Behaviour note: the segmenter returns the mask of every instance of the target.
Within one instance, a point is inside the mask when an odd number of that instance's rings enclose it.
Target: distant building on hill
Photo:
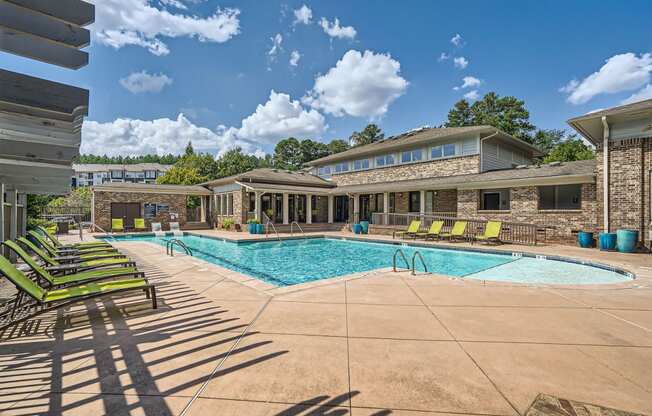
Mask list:
[[[72,166],[74,173],[71,184],[73,188],[119,182],[156,184],[156,179],[170,169],[172,165],[164,165],[156,163],[140,163],[138,164],[73,164]]]

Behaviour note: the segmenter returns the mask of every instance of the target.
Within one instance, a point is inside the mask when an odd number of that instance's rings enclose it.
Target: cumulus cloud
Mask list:
[[[467,67],[469,63],[469,62],[465,57],[461,56],[459,57],[455,57],[453,60],[454,66],[458,68],[463,69]]]
[[[222,9],[218,8],[214,14],[207,17],[193,16],[175,13],[152,6],[150,0],[102,0],[95,1],[96,11],[96,19],[91,28],[97,41],[102,44],[118,49],[130,45],[139,46],[145,48],[155,55],[167,55],[170,51],[166,44],[160,39],[164,37],[187,37],[196,38],[202,42],[224,43],[240,32],[239,21],[239,10],[230,8]],[[168,4],[184,5],[177,1],[172,3],[168,0]]]
[[[153,153],[161,155],[169,153],[181,154],[188,141],[192,139],[193,147],[197,150],[216,154],[220,154],[235,146],[241,146],[245,152],[253,153],[260,150],[250,143],[219,135],[216,131],[195,125],[180,113],[176,119],[163,118],[152,120],[144,120],[125,118],[120,118],[110,122],[102,123],[94,121],[85,121],[82,130],[82,144],[80,149],[81,153],[116,155],[135,155]]]
[[[463,40],[462,36],[458,33],[459,34],[455,34],[450,40],[450,41],[454,46],[458,47],[462,46],[464,41]]]
[[[625,53],[611,56],[600,69],[580,81],[575,79],[568,82],[568,84],[560,88],[560,92],[568,93],[567,101],[573,104],[582,104],[587,102],[597,95],[602,94],[615,93],[634,90],[644,86],[649,83],[652,71],[652,54],[648,53],[642,54],[638,56],[634,53]]]
[[[330,22],[325,18],[321,18],[320,25],[326,34],[327,34],[332,38],[338,38],[342,39],[346,38],[350,39],[354,39],[357,33],[357,31],[351,26],[341,26],[338,18],[335,18],[334,22]]]
[[[463,84],[459,86],[457,86],[452,89],[457,90],[468,88],[472,88],[481,85],[482,81],[479,79],[475,77],[471,76],[467,76],[463,78]]]
[[[450,55],[444,52],[442,52],[439,57],[438,60],[440,62],[450,59]]]
[[[179,0],[159,0],[161,4],[183,10],[187,10],[187,6]]]
[[[281,51],[283,38],[281,34],[277,32],[277,34],[269,39],[272,41],[272,46],[268,52],[268,56],[270,56],[270,59],[274,60],[277,54]]]
[[[294,25],[299,24],[307,24],[305,25],[311,24],[313,15],[311,10],[305,3],[302,7],[293,11],[294,13],[295,19],[293,23]]]
[[[291,52],[290,60],[289,61],[290,65],[295,67],[298,66],[299,61],[301,57],[301,54],[296,50],[295,50]]]
[[[131,73],[129,76],[120,79],[119,82],[124,88],[134,94],[146,92],[159,92],[167,85],[172,85],[173,79],[164,74],[149,74],[147,71],[143,70],[144,71]]]
[[[221,126],[220,135],[225,142],[234,142],[243,141],[259,143],[272,144],[281,139],[289,137],[320,137],[327,128],[323,115],[314,109],[306,110],[298,100],[292,100],[288,94],[278,93],[272,90],[267,103],[258,105],[254,113],[243,119],[239,128],[233,127],[228,128]]]
[[[652,99],[652,84],[647,84],[644,88],[622,101],[622,104],[628,104],[649,99]]]
[[[312,107],[337,116],[342,116],[346,114],[359,117],[376,117],[383,116],[387,111],[390,104],[404,93],[409,83],[400,76],[400,63],[387,54],[376,54],[368,50],[363,53],[355,50],[350,50],[324,75],[317,76],[313,87],[303,99],[304,103]]]
[[[478,90],[472,90],[465,94],[464,93],[464,98],[471,101],[474,101],[479,99],[479,95]]]

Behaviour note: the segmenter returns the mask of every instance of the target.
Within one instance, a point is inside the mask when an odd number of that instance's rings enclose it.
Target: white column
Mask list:
[[[331,224],[334,222],[334,196],[332,195],[328,195],[328,223]]]
[[[383,207],[384,219],[385,225],[389,225],[389,192],[384,192],[383,195]]]
[[[206,220],[206,207],[205,198],[204,196],[200,196],[200,220],[201,222],[205,222]]]
[[[359,214],[359,194],[354,194],[353,198],[354,200],[354,217],[353,215],[354,222],[357,218],[358,223],[360,221]]]
[[[261,200],[262,194],[261,192],[255,192],[255,219],[259,221],[262,221],[262,204]]]
[[[283,193],[283,224],[289,224],[289,194],[285,193]]]
[[[9,201],[11,205],[10,218],[10,222],[9,239],[14,241],[17,237],[17,203],[18,205],[17,194],[18,194],[16,189],[9,192]],[[12,262],[16,261],[16,255],[12,250],[11,252],[10,258]]]
[[[421,190],[420,193],[420,214],[422,217],[425,213],[426,200],[425,196],[426,192],[425,190]]]
[[[3,183],[1,184],[0,185],[0,241],[5,241],[5,188],[5,184]]]
[[[312,195],[310,194],[306,194],[306,223],[308,224],[312,224]]]
[[[22,217],[20,235],[24,237],[27,233],[27,194],[22,194],[21,196],[23,208],[22,211]]]

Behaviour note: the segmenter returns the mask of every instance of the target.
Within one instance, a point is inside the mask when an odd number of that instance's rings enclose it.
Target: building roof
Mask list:
[[[404,191],[420,189],[443,189],[447,188],[470,189],[488,189],[502,187],[554,184],[587,183],[594,181],[595,175],[595,160],[585,160],[572,162],[554,163],[540,166],[490,171],[481,173],[398,181],[369,184],[339,186],[333,193],[359,193],[393,191]]]
[[[331,155],[309,162],[308,165],[315,166],[380,153],[428,143],[434,140],[453,138],[471,133],[477,133],[483,136],[495,134],[500,137],[511,142],[514,145],[530,151],[537,155],[541,154],[540,150],[534,146],[510,135],[492,126],[483,125],[483,126],[454,127],[442,128],[425,128],[417,129],[373,143],[352,148],[343,152]]]
[[[149,170],[168,171],[173,165],[165,165],[157,163],[139,163],[137,164],[73,164],[72,167],[76,173],[89,172],[106,172],[112,170],[124,170],[130,172],[136,172]]]
[[[215,186],[235,182],[239,182],[243,183],[248,182],[284,184],[298,186],[307,186],[329,188],[336,186],[331,182],[309,173],[302,171],[297,172],[279,169],[265,168],[259,168],[243,173],[206,182],[201,184],[205,186]]]
[[[647,117],[652,117],[652,99],[646,100],[589,113],[567,120],[568,124],[576,130],[588,140],[594,144],[602,143],[603,133],[602,117],[605,117],[609,123],[616,122],[620,122]],[[646,132],[652,135],[652,128]]]
[[[208,189],[199,185],[179,185],[157,184],[134,183],[124,182],[115,182],[99,185],[91,186],[92,191],[105,192],[142,193],[182,194],[187,195],[210,195],[213,193]]]

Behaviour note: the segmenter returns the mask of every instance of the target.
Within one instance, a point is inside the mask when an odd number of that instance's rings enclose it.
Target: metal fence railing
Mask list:
[[[38,217],[51,220],[70,218],[75,222],[87,222],[91,221],[91,206],[63,206],[59,207],[43,206],[38,212]]]

